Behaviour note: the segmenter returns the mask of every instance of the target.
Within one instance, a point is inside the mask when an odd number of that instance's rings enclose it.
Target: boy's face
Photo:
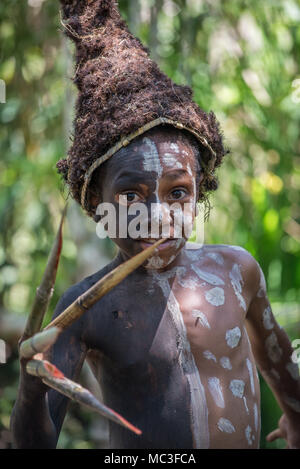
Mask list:
[[[163,269],[173,262],[190,235],[195,217],[197,193],[196,188],[196,183],[198,164],[192,147],[186,138],[177,138],[174,132],[167,134],[158,130],[133,141],[126,147],[117,152],[106,164],[102,187],[102,202],[109,203],[114,206],[116,213],[116,237],[111,237],[126,257],[132,257],[161,237],[167,240],[159,246],[159,252],[146,262],[145,267],[155,269]],[[141,212],[134,212],[138,204],[143,204],[143,211],[144,217],[141,224],[136,225],[138,229],[143,227],[143,232],[139,235],[131,233],[132,220]],[[127,237],[119,237],[120,227],[123,231],[126,224],[128,231]],[[185,224],[182,228],[182,236],[175,226],[181,224],[183,212]],[[120,222],[120,213],[123,217]]]

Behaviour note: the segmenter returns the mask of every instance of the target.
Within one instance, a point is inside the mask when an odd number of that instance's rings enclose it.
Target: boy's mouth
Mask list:
[[[160,244],[157,248],[159,250],[163,250],[167,248],[172,247],[176,244],[177,240],[177,239],[166,238],[164,242]],[[146,238],[148,239],[137,239],[136,241],[140,242],[143,248],[146,248],[158,241],[160,238],[155,239],[151,238]]]

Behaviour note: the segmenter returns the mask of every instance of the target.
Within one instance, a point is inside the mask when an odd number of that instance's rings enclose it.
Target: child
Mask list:
[[[75,124],[75,139],[67,160],[59,163],[59,169],[66,177],[74,198],[96,219],[99,203],[111,204],[117,215],[116,235],[112,238],[119,248],[118,254],[108,266],[69,289],[59,301],[54,316],[59,314],[80,295],[108,272],[161,237],[163,225],[170,224],[170,233],[153,256],[98,302],[62,334],[49,353],[49,358],[67,377],[76,380],[84,360],[88,361],[101,386],[105,403],[143,431],[139,437],[110,421],[110,448],[258,448],[260,435],[260,400],[256,365],[273,391],[284,413],[277,428],[268,439],[285,438],[289,448],[300,448],[300,400],[298,368],[291,360],[292,349],[288,337],[276,322],[272,314],[261,269],[251,255],[242,248],[222,245],[199,246],[188,243],[186,231],[179,237],[174,236],[175,214],[168,208],[175,202],[183,209],[185,204],[192,208],[189,224],[194,222],[197,200],[204,200],[208,191],[216,189],[215,168],[220,164],[225,153],[220,132],[213,114],[206,114],[193,103],[188,89],[174,84],[157,69],[139,42],[131,36],[121,19],[114,2],[97,0],[93,2],[62,2],[66,29],[77,45],[79,67],[76,78],[81,94],[77,104],[78,115]],[[17,447],[54,448],[65,416],[67,399],[27,374],[22,362],[19,393],[12,420],[14,440]],[[138,202],[144,205],[148,215],[150,234],[139,238],[119,236],[118,214],[124,201],[129,208]],[[160,229],[155,237],[151,233],[151,213]],[[95,66],[96,50],[103,60]],[[132,219],[128,216],[126,223],[128,228]]]

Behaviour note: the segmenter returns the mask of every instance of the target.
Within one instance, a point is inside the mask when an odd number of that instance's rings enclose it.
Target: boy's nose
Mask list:
[[[159,202],[151,203],[148,212],[148,220],[149,232],[152,233],[153,237],[161,236],[162,235],[171,236],[172,224],[172,219],[170,215],[170,210],[168,204],[163,202],[163,203]]]

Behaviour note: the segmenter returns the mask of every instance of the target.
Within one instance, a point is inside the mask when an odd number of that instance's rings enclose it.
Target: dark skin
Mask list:
[[[300,419],[297,404],[300,400],[298,384],[290,360],[292,349],[286,334],[277,324],[270,309],[262,273],[257,263],[247,251],[224,245],[191,246],[184,237],[180,240],[167,241],[155,256],[135,271],[103,298],[62,334],[46,358],[56,365],[67,377],[76,380],[84,360],[87,359],[102,389],[105,403],[142,430],[142,436],[136,436],[116,424],[110,423],[110,448],[256,448],[259,444],[259,385],[255,370],[256,364],[272,389],[284,413],[279,428],[269,438],[284,437],[289,448],[300,448],[299,431]],[[193,149],[188,140],[176,138],[174,133],[157,129],[135,141],[112,157],[106,165],[102,189],[102,201],[112,203],[118,212],[120,196],[125,196],[128,204],[144,202],[150,211],[150,204],[176,201],[180,204],[189,203],[196,205],[196,180],[201,180]],[[12,429],[16,447],[55,448],[69,401],[26,373],[22,361],[19,393],[12,419]],[[58,304],[54,316],[58,314],[100,278],[124,261],[149,245],[151,239],[136,240],[114,238],[120,252],[108,266],[68,290]],[[173,216],[162,208],[160,222]],[[196,210],[190,214],[192,222]]]

